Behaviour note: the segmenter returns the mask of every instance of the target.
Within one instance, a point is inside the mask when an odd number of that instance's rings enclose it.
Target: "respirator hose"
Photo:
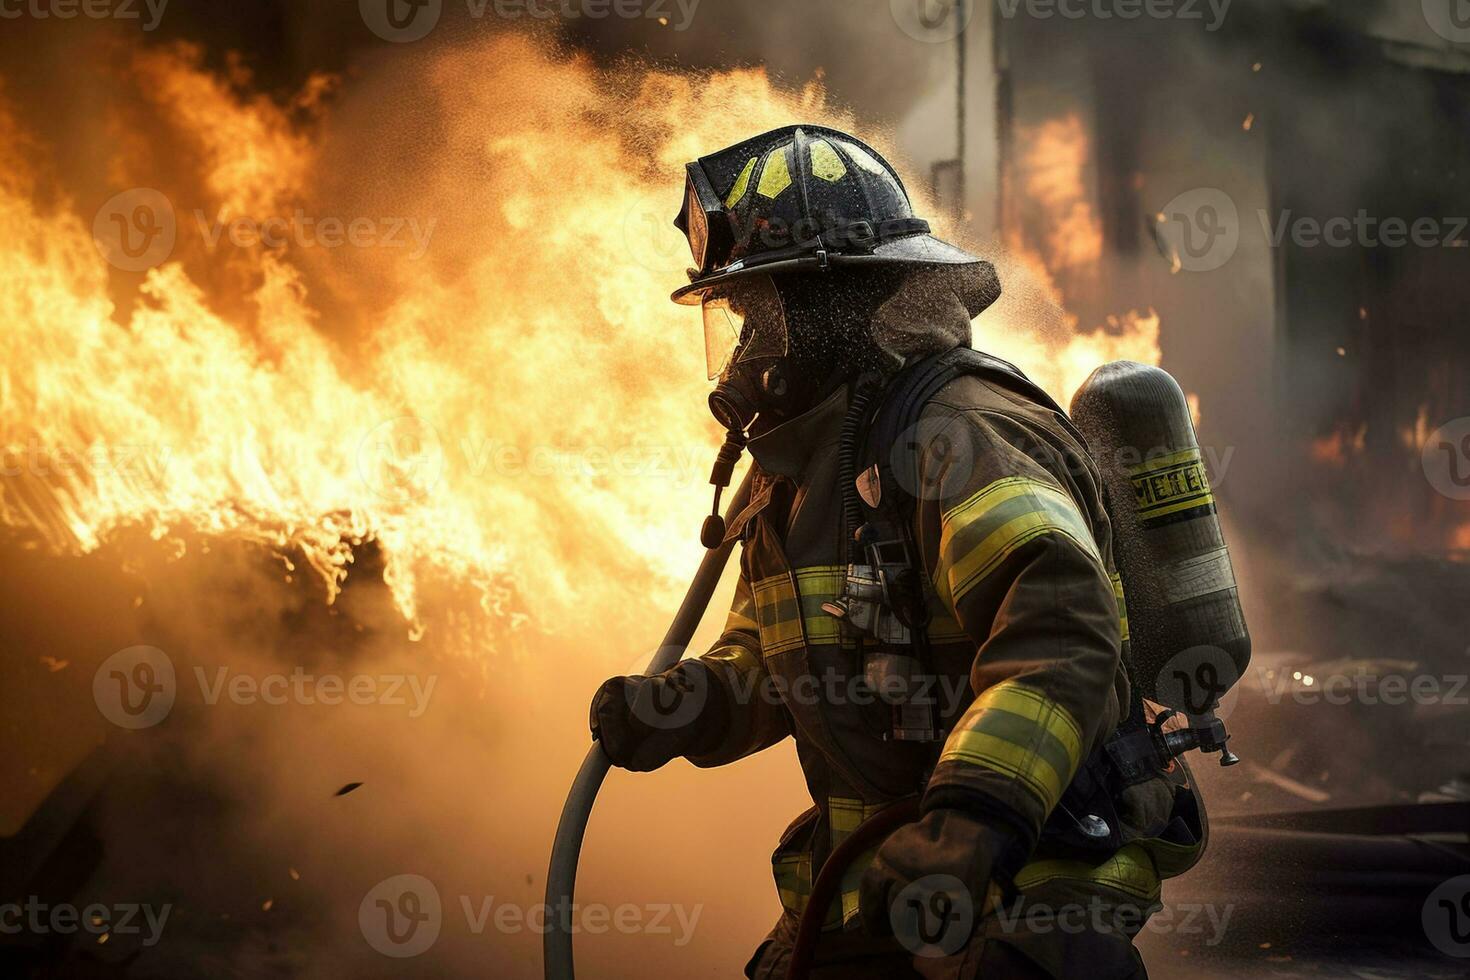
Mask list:
[[[855,534],[865,523],[861,502],[856,485],[856,460],[861,448],[860,444],[866,430],[870,407],[881,388],[880,381],[874,375],[865,375],[855,382],[848,409],[839,433],[838,450],[839,475],[844,523],[844,549],[850,548]]]

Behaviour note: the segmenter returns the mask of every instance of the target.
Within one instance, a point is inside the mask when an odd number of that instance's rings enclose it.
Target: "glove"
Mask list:
[[[599,739],[612,764],[633,771],[654,771],[676,757],[699,753],[715,746],[725,725],[720,723],[720,709],[724,703],[710,666],[699,659],[685,660],[664,673],[651,676],[627,676],[610,678],[602,684],[591,702],[589,723],[594,739]]]
[[[915,915],[923,907],[955,908],[954,919],[970,927],[998,904],[1003,888],[995,879],[1007,880],[1024,858],[1025,849],[1013,834],[964,810],[944,808],[930,810],[918,822],[904,825],[881,844],[860,885],[860,909],[864,925],[870,935],[885,936],[895,931],[895,920],[902,924],[904,915]],[[947,937],[946,948],[956,938],[955,949],[969,936]],[[958,895],[950,893],[959,890],[952,879],[957,879],[964,890]],[[899,902],[914,909],[891,907]],[[904,891],[917,882],[916,888]]]

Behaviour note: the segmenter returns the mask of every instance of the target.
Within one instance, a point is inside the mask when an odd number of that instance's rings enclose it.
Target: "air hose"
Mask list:
[[[558,823],[548,871],[546,894],[546,931],[543,939],[544,975],[548,980],[573,980],[572,906],[579,856],[590,814],[599,790],[611,764],[600,743],[593,743],[572,785]],[[662,672],[674,666],[682,656],[706,610],[733,549],[734,541],[721,543],[706,552],[684,598],[647,670],[650,675]],[[724,518],[731,523],[746,506],[752,486],[749,471],[729,502]]]
[[[865,522],[859,494],[856,485],[856,462],[869,421],[870,411],[876,397],[882,390],[881,381],[875,375],[863,376],[854,386],[851,401],[839,432],[838,454],[844,525],[844,549],[850,549],[853,537]]]

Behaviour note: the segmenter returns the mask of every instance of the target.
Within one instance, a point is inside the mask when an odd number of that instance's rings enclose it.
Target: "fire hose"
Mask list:
[[[900,827],[919,819],[919,797],[911,797],[891,804],[865,821],[829,855],[813,883],[807,903],[802,913],[793,945],[787,976],[788,980],[806,980],[810,972],[828,908],[840,889],[844,873],[860,855],[886,838]]]
[[[569,792],[555,835],[546,884],[546,930],[543,940],[544,976],[549,980],[573,980],[572,904],[578,863],[588,821],[599,790],[612,763],[599,742],[594,742],[583,762]],[[706,552],[683,600],[647,670],[649,675],[660,673],[674,666],[684,653],[716,589],[735,543],[724,541]],[[749,499],[751,480],[749,472],[728,503],[725,521],[732,522]]]

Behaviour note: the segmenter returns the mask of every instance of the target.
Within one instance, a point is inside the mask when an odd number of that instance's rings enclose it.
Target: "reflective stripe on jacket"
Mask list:
[[[936,787],[959,786],[1036,838],[1079,766],[1116,726],[1129,698],[1121,657],[1127,638],[1126,610],[1113,560],[1113,542],[1095,464],[1049,409],[978,377],[966,376],[949,383],[926,406],[910,444],[894,450],[920,453],[920,487],[906,488],[915,499],[913,533],[928,584],[929,644],[944,741],[923,743],[888,740],[892,710],[863,686],[863,641],[821,607],[841,591],[845,558],[836,447],[848,395],[843,389],[806,414],[750,440],[757,469],[751,502],[729,529],[743,541],[740,578],[724,636],[704,659],[714,667],[732,720],[723,740],[693,762],[706,767],[730,762],[793,736],[814,807],[790,826],[773,860],[783,906],[799,912],[825,855],[862,821],[889,802]],[[1162,780],[1135,790],[1124,820],[1129,841],[1160,834],[1169,818],[1174,789]],[[1123,848],[1108,869],[1088,873],[1155,893],[1161,872],[1144,848]],[[862,860],[844,878],[843,894],[829,913],[828,925],[854,921]],[[1040,852],[1017,881],[1042,880],[1062,867]]]

